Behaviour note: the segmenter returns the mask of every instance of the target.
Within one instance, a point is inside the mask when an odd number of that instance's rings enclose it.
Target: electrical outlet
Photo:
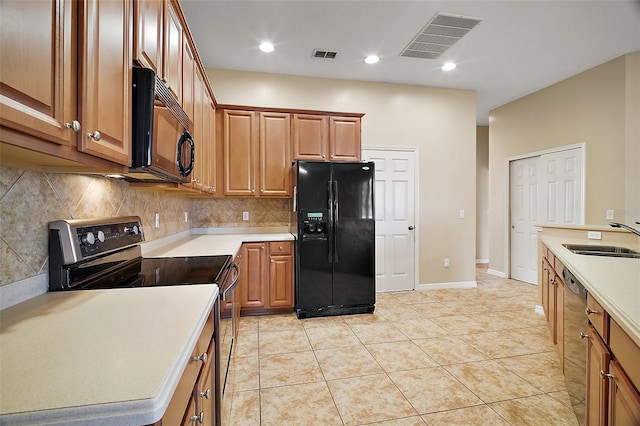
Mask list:
[[[160,226],[160,215],[159,213],[155,213],[154,216],[154,226],[155,228],[159,228]]]
[[[449,258],[445,258],[444,261],[444,267],[447,268],[449,267],[450,263],[450,262]]]
[[[188,212],[185,211],[184,214],[184,222],[187,223],[188,223]]]
[[[249,213],[248,211],[244,211],[242,215],[243,221],[248,221],[249,219]]]
[[[613,220],[614,218],[614,210],[606,210],[606,219],[609,220]]]
[[[602,240],[601,232],[599,231],[588,231],[588,236],[587,234],[588,239]]]

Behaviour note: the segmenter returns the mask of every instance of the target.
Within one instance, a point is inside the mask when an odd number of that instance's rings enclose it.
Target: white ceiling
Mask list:
[[[308,76],[476,90],[477,94],[477,122],[487,126],[490,110],[621,55],[640,50],[640,0],[595,0],[407,1],[356,1],[298,0],[260,1],[180,0],[203,64],[207,67]],[[437,12],[443,12],[482,18],[482,22],[436,60],[401,57],[400,53]],[[315,48],[339,52],[335,60],[311,58]],[[256,47],[263,40],[272,41],[276,49],[271,55],[260,52]],[[364,56],[375,53],[382,59],[375,65],[364,64]],[[440,68],[445,61],[455,61],[459,66],[446,74]]]

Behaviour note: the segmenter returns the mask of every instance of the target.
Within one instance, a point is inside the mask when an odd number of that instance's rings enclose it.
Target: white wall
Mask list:
[[[208,69],[207,73],[218,103],[250,106],[365,113],[362,123],[362,144],[368,146],[389,146],[418,147],[420,157],[420,213],[419,217],[420,237],[419,284],[474,281],[475,277],[476,158],[475,91],[440,89],[415,86],[303,77],[213,69]],[[450,268],[443,268],[443,258],[450,258]],[[465,210],[465,219],[458,219],[461,208]]]
[[[478,126],[476,133],[476,229],[476,261],[484,263],[487,263],[489,259],[489,218],[488,214],[489,204],[489,126]]]

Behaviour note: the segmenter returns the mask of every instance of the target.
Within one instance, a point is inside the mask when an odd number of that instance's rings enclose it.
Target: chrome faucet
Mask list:
[[[636,229],[632,227],[621,223],[616,222],[613,222],[609,223],[610,226],[616,228],[622,228],[626,229],[630,231],[638,236],[640,236],[640,230]],[[636,221],[635,224],[640,224],[640,222]]]

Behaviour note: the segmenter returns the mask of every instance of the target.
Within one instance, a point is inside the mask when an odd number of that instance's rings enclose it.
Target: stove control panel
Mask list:
[[[49,224],[49,245],[50,255],[60,259],[65,266],[82,261],[92,257],[114,251],[137,244],[144,241],[144,235],[140,217],[135,216],[108,219],[74,220],[55,221]]]
[[[119,249],[143,241],[142,236],[142,225],[138,222],[129,222],[106,225],[99,225],[76,227],[76,235],[79,245],[82,257],[85,258],[89,256]]]

